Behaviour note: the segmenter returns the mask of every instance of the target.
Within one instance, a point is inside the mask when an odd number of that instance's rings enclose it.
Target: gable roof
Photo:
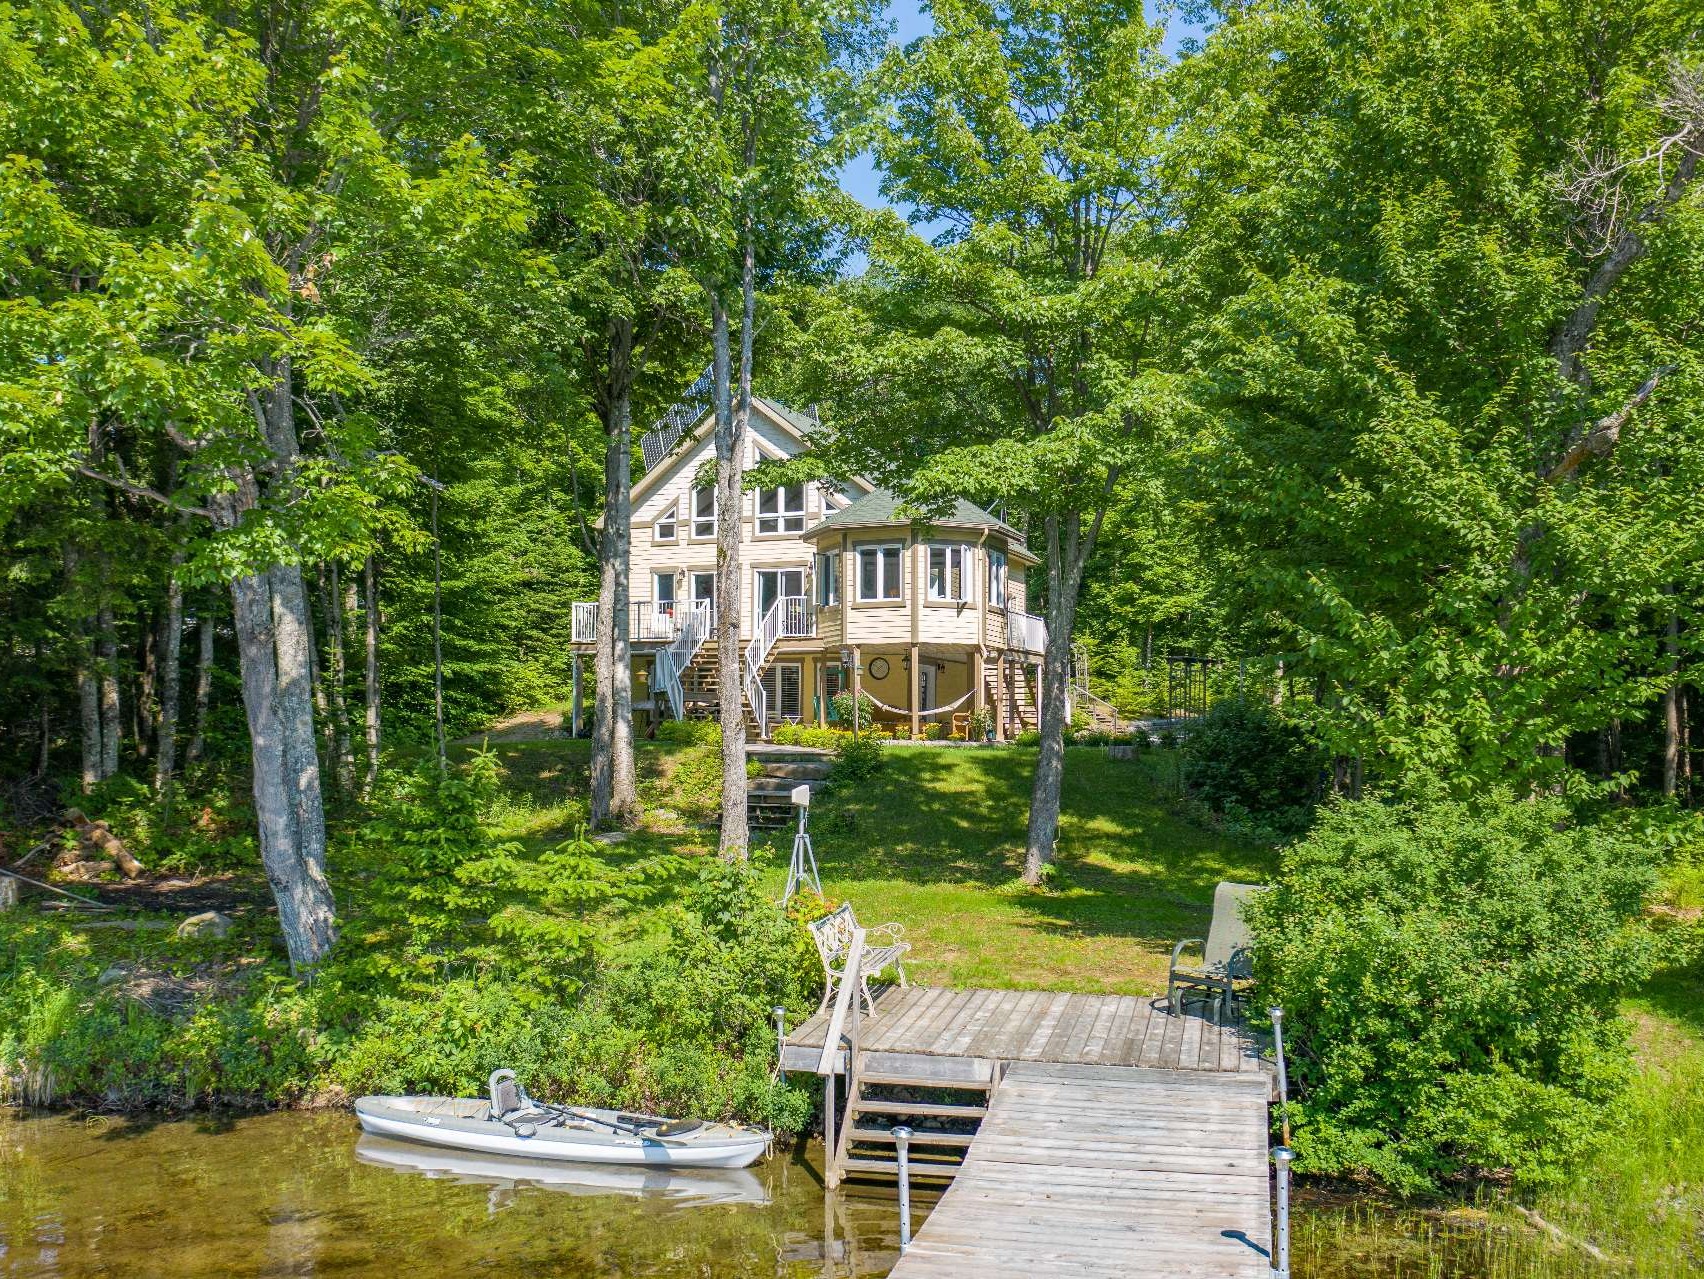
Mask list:
[[[878,488],[813,525],[803,536],[812,540],[819,534],[843,529],[918,525],[929,528],[956,528],[989,529],[1005,537],[1011,550],[1022,558],[1038,563],[1024,545],[1024,538],[1019,532],[986,510],[961,498],[955,499],[945,514],[925,518],[902,513],[903,500],[889,489]]]
[[[685,459],[714,428],[714,410],[706,413],[680,443],[675,446],[659,464],[649,469],[633,484],[630,499],[635,506],[683,463]],[[809,446],[811,433],[819,429],[819,423],[812,417],[807,417],[776,402],[753,394],[752,405],[784,433],[793,437],[801,450]],[[873,486],[859,477],[852,477],[851,484],[869,491]]]

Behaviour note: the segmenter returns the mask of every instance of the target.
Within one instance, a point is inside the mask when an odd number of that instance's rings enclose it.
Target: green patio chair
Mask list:
[[[1239,984],[1247,984],[1252,979],[1253,937],[1244,916],[1244,906],[1258,894],[1267,891],[1266,886],[1223,882],[1215,888],[1212,919],[1206,939],[1188,938],[1174,945],[1168,979],[1168,1011],[1175,1015],[1182,1011],[1181,1001],[1193,995],[1211,1000],[1214,1020],[1217,1025],[1239,992]],[[1201,947],[1201,960],[1197,965],[1183,962],[1185,950],[1193,946]]]

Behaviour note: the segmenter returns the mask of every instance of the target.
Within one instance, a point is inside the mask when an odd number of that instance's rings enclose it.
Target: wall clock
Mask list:
[[[887,659],[882,657],[875,657],[869,664],[869,672],[873,679],[880,680],[884,679],[889,675],[890,665]]]

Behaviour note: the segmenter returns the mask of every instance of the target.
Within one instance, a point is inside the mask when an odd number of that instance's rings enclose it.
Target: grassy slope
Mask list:
[[[867,785],[819,802],[812,821],[813,842],[829,897],[851,900],[864,923],[901,922],[914,949],[908,968],[916,981],[954,985],[1138,993],[1162,991],[1172,942],[1205,931],[1214,883],[1222,879],[1264,881],[1276,871],[1276,854],[1202,829],[1178,818],[1167,792],[1171,756],[1114,762],[1099,748],[1072,749],[1068,756],[1059,856],[1064,878],[1047,892],[1028,892],[1015,883],[1021,859],[1035,754],[1025,748],[946,749],[890,746],[888,770]],[[503,820],[505,834],[542,842],[567,835],[583,801],[585,743],[556,741],[495,746],[517,802]],[[638,753],[647,824],[612,852],[621,857],[659,851],[707,852],[714,833],[669,815],[684,807],[669,789],[680,750],[649,743]],[[784,878],[791,831],[762,838],[754,852],[778,888]]]

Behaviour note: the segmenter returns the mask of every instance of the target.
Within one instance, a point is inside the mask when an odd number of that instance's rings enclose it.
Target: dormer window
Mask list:
[[[655,522],[653,529],[653,541],[658,542],[674,542],[677,538],[677,518],[678,504],[670,506]]]
[[[764,534],[803,532],[805,525],[805,489],[803,484],[793,484],[771,489],[759,490],[757,497],[757,533]]]
[[[714,538],[716,534],[716,496],[714,488],[700,488],[692,491],[692,538]]]

